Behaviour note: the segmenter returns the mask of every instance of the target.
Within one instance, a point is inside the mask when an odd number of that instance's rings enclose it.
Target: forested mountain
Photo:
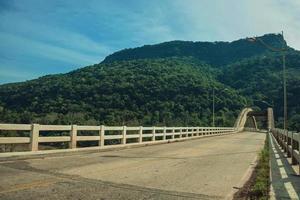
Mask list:
[[[282,64],[280,55],[268,51],[259,44],[249,42],[246,38],[232,42],[192,42],[176,41],[153,45],[149,45],[133,49],[126,49],[115,53],[105,58],[103,62],[64,74],[46,76],[33,80],[20,83],[5,84],[0,86],[0,122],[17,123],[69,124],[73,123],[82,124],[131,125],[179,126],[188,125],[210,126],[212,122],[212,89],[215,88],[216,98],[216,124],[222,126],[232,126],[236,117],[242,108],[246,106],[253,106],[259,109],[263,109],[270,105],[274,106],[277,121],[280,126],[282,113]],[[290,122],[290,127],[294,129],[300,129],[300,105],[299,101],[300,89],[300,53],[290,48],[287,54],[288,82],[288,99]],[[273,46],[281,47],[281,36],[269,34],[261,37],[265,42]]]
[[[115,61],[127,60],[142,59],[164,58],[177,56],[178,57],[182,57],[191,56],[200,60],[208,64],[215,66],[223,66],[228,64],[242,59],[260,55],[268,54],[267,49],[258,43],[251,43],[248,38],[230,42],[202,42],[180,41],[174,41],[153,45],[144,45],[146,46],[130,49],[125,49],[112,54],[106,57],[103,62],[107,63]],[[261,39],[270,45],[276,47],[282,47],[282,35],[268,34],[258,38]]]
[[[268,56],[256,57],[243,60],[229,65],[224,68],[218,78],[219,81],[234,89],[251,101],[249,105],[255,105],[261,108],[265,108],[268,106],[274,107],[274,113],[277,120],[277,125],[282,127],[283,107],[283,87],[282,56],[277,54],[273,54]],[[287,88],[288,109],[289,127],[294,130],[300,130],[300,101],[299,103],[300,95],[300,53],[296,51],[291,51],[287,53],[286,60]]]
[[[23,83],[4,85],[0,87],[0,94],[2,110],[1,121],[6,122],[28,123],[33,121],[41,123],[62,124],[74,123],[85,124],[96,124],[103,123],[109,125],[123,124],[134,125],[207,125],[211,123],[211,97],[212,87],[216,88],[219,118],[217,120],[219,124],[231,125],[232,121],[246,102],[245,98],[237,94],[235,90],[227,87],[216,80],[216,72],[209,66],[201,63],[191,58],[170,58],[166,59],[149,59],[117,62],[106,64],[98,64],[91,66],[62,75],[48,76]],[[232,107],[233,111],[229,111]]]

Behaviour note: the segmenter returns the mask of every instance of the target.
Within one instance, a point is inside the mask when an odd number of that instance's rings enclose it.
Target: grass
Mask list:
[[[264,147],[262,150],[259,155],[259,159],[258,164],[256,168],[256,176],[254,182],[254,184],[250,187],[249,198],[250,199],[259,199],[263,200],[269,198],[270,174],[269,157],[269,138],[267,134]]]

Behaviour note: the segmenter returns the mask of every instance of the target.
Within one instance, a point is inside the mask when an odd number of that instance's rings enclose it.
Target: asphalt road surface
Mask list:
[[[241,186],[259,151],[262,147],[266,136],[262,133],[245,132],[241,133],[178,142],[102,152],[88,152],[77,154],[53,155],[40,158],[0,162],[0,199],[6,200],[13,199],[31,200],[36,199],[40,200],[65,199],[96,199],[100,200],[121,199],[136,200],[145,199],[222,199],[228,197]]]

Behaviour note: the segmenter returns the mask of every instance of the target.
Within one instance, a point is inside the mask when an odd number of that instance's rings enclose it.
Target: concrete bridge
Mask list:
[[[29,151],[23,152],[8,152],[0,154],[0,199],[232,199],[234,193],[238,191],[248,179],[256,163],[258,153],[264,144],[266,134],[257,130],[257,124],[255,118],[259,113],[255,113],[252,109],[246,108],[239,114],[234,127],[135,127],[87,126],[71,125],[67,126],[28,124],[0,124],[0,130],[11,131],[28,131],[28,137],[0,137],[0,144],[8,144],[23,143],[28,144]],[[264,115],[267,120],[267,128],[274,133],[270,135],[273,145],[283,146],[282,155],[286,152],[291,159],[292,164],[299,164],[299,134],[291,134],[274,128],[274,123],[272,109],[268,109]],[[280,193],[296,199],[298,189],[294,184],[298,177],[291,177],[286,173],[289,184],[281,183],[280,171],[279,167],[274,176],[276,183],[272,188],[273,196],[279,195],[278,189],[283,185]],[[49,150],[42,150],[43,144],[51,142],[69,142],[69,149]],[[67,131],[70,135],[50,137],[42,135],[42,131]],[[78,148],[77,144],[82,141],[96,141],[97,146],[93,147]],[[245,127],[250,121],[253,127]],[[82,132],[90,133],[94,135],[87,135]],[[276,173],[280,173],[276,180]]]

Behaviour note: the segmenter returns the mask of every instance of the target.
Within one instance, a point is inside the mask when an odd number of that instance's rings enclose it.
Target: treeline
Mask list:
[[[61,75],[48,76],[18,84],[9,84],[0,86],[1,122],[18,123],[65,124],[95,124],[118,125],[171,126],[212,126],[212,89],[215,88],[216,98],[216,125],[232,126],[240,109],[244,107],[246,100],[234,90],[217,81],[215,76],[220,72],[215,69],[192,58],[167,58],[165,59],[147,59],[115,62],[106,64],[98,64]]]

